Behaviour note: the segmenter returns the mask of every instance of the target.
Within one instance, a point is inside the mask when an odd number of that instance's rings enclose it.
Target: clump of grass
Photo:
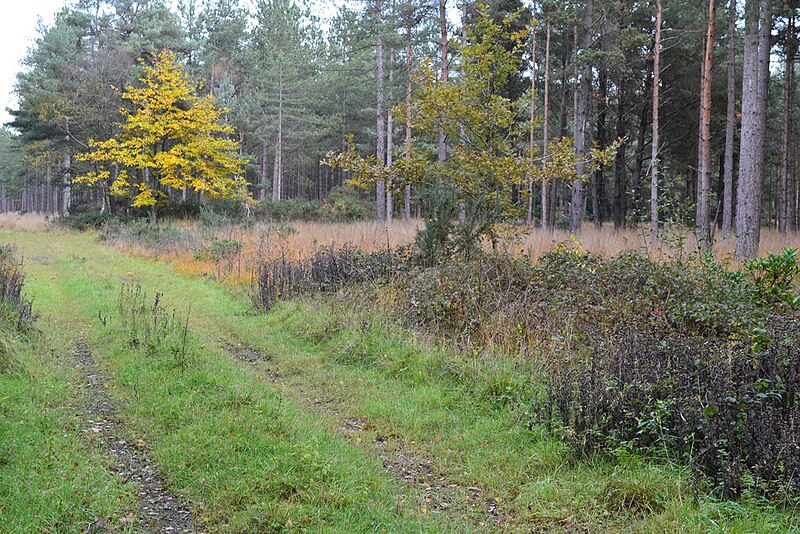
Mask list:
[[[127,334],[128,342],[131,347],[144,350],[148,354],[156,354],[167,348],[181,363],[185,363],[187,351],[189,311],[185,319],[179,318],[175,310],[171,310],[165,307],[162,301],[163,295],[157,292],[151,302],[146,292],[137,284],[125,284],[120,287],[116,309],[119,324]],[[105,325],[107,318],[99,315],[101,320]]]
[[[0,372],[8,372],[14,367],[15,361],[10,338],[31,328],[35,320],[33,309],[33,302],[25,297],[23,291],[25,280],[23,274],[20,270],[21,264],[17,259],[15,249],[9,245],[0,245],[0,331],[4,334],[0,338]]]

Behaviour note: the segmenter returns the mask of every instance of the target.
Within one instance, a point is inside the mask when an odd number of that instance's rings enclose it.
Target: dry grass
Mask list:
[[[188,237],[185,243],[163,250],[153,250],[136,243],[117,241],[116,245],[135,255],[154,257],[171,262],[180,271],[191,276],[209,276],[237,284],[249,282],[255,266],[264,260],[283,256],[291,260],[308,257],[323,247],[353,246],[366,251],[376,251],[413,242],[416,231],[423,225],[418,219],[410,224],[396,222],[389,226],[374,222],[335,223],[293,222],[285,224],[257,223],[251,227],[225,226],[211,230],[191,221],[178,221],[170,223]],[[691,230],[666,229],[659,242],[653,242],[647,230],[631,229],[617,231],[607,225],[600,231],[590,224],[585,224],[583,231],[577,239],[584,250],[602,257],[609,257],[625,251],[637,251],[655,260],[663,260],[698,250],[697,242]],[[521,235],[517,227],[515,237],[507,241],[504,250],[517,255],[525,254],[535,260],[559,243],[571,240],[571,233],[563,230],[547,231],[537,228]],[[233,239],[243,244],[241,254],[221,261],[197,258],[195,254],[198,244],[207,245],[214,240]],[[0,227],[25,229],[31,231],[46,231],[50,225],[48,219],[42,215],[30,214],[0,213]],[[782,235],[772,228],[763,228],[761,236],[760,254],[765,255],[787,247],[800,248],[800,233]],[[714,253],[719,260],[732,256],[735,245],[735,237],[715,242]]]
[[[413,242],[416,231],[422,224],[420,220],[411,224],[395,223],[388,227],[374,222],[336,223],[294,222],[286,225],[258,224],[251,228],[225,227],[216,230],[213,237],[217,239],[234,239],[242,243],[242,253],[232,261],[220,262],[196,259],[191,250],[173,250],[159,257],[171,261],[179,271],[190,275],[210,276],[236,284],[248,283],[256,266],[264,260],[283,256],[291,260],[306,258],[324,247],[355,246],[364,251],[377,251]],[[609,227],[599,230],[587,224],[578,238],[572,238],[568,231],[546,231],[538,228],[509,240],[504,250],[517,255],[525,254],[536,260],[560,242],[577,241],[584,250],[602,257],[610,257],[626,251],[637,251],[655,260],[665,260],[697,251],[697,241],[692,232],[687,230],[666,230],[659,241],[655,243],[646,231],[632,229],[616,231]],[[791,247],[800,248],[800,234],[782,235],[771,229],[762,229],[761,255]],[[714,253],[718,259],[732,258],[735,238],[715,242]],[[128,248],[133,252],[152,256],[150,251]]]
[[[295,222],[284,224],[258,223],[252,227],[226,226],[211,230],[191,222],[180,222],[175,224],[183,233],[192,234],[196,239],[187,240],[187,246],[172,247],[168,250],[155,251],[134,243],[116,242],[117,246],[135,255],[154,257],[170,262],[178,271],[193,276],[207,276],[235,284],[249,283],[256,266],[267,259],[284,257],[292,261],[308,257],[324,247],[339,248],[345,246],[354,246],[365,251],[385,250],[412,242],[420,223],[396,223],[388,227],[375,222],[330,223]],[[219,261],[197,257],[197,241],[206,247],[215,240],[236,240],[242,244],[241,253]]]
[[[602,257],[610,257],[626,251],[637,251],[655,260],[665,260],[680,255],[698,251],[698,243],[694,234],[688,229],[666,229],[658,242],[653,240],[648,230],[630,229],[617,231],[610,227],[606,227],[601,230],[586,224],[581,234],[576,238],[584,250]],[[508,251],[517,254],[525,254],[535,259],[549,251],[558,243],[572,240],[571,235],[568,231],[558,230],[550,232],[537,228],[508,245]],[[777,230],[764,228],[761,233],[760,254],[764,256],[770,253],[779,251],[787,247],[800,248],[800,233],[781,235]],[[714,245],[714,254],[716,258],[721,259],[732,257],[735,246],[735,236],[727,239],[718,239]]]
[[[0,228],[12,228],[21,229],[29,231],[43,231],[47,230],[49,224],[49,220],[46,216],[32,213],[22,214],[13,212],[7,213],[0,213]]]

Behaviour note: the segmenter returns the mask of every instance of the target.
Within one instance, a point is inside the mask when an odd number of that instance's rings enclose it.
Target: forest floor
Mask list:
[[[40,317],[36,342],[17,342],[18,371],[0,376],[0,525],[12,532],[263,532],[296,531],[357,532],[581,531],[777,532],[800,528],[800,514],[753,497],[733,502],[715,500],[696,485],[686,469],[641,458],[577,461],[561,441],[532,420],[526,409],[487,403],[473,393],[474,386],[424,372],[428,360],[442,357],[429,345],[366,325],[338,328],[330,317],[337,311],[322,301],[304,300],[281,304],[266,314],[255,313],[245,292],[177,273],[173,266],[98,243],[93,233],[0,229],[0,243],[13,243],[24,258],[27,290]],[[187,331],[181,346],[133,346],[119,288],[135,283],[174,312]]]

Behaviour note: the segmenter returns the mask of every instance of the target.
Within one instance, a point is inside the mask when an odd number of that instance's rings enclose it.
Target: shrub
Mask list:
[[[782,300],[792,305],[800,304],[800,296],[792,294],[795,280],[800,273],[800,266],[797,249],[787,248],[779,253],[771,253],[765,258],[758,258],[750,260],[746,265],[746,272],[752,279],[762,297],[771,301]]]
[[[109,224],[111,221],[120,222],[128,220],[126,217],[112,215],[107,212],[104,213],[96,210],[89,210],[91,211],[73,212],[66,216],[61,217],[56,220],[59,225],[66,228],[77,231],[96,230],[100,229]]]
[[[194,257],[198,260],[211,260],[215,262],[229,261],[237,258],[241,252],[243,246],[240,241],[233,239],[218,239],[214,238],[209,246],[200,249],[196,251]]]
[[[196,248],[199,238],[191,229],[186,229],[170,225],[154,224],[145,219],[141,219],[131,223],[114,220],[109,221],[102,229],[99,238],[105,241],[116,241],[131,247],[141,247],[154,252],[158,254],[165,251],[173,250],[177,248],[190,249]]]
[[[14,364],[13,348],[9,341],[15,333],[24,333],[31,328],[36,318],[33,313],[33,302],[23,296],[24,276],[20,270],[20,264],[16,258],[15,249],[10,245],[0,245],[0,372],[7,372],[11,370]]]
[[[371,201],[365,199],[362,194],[350,186],[340,186],[332,189],[328,196],[321,200],[294,199],[275,201],[269,198],[259,201],[253,211],[254,217],[278,221],[296,221],[347,222],[366,219],[374,217],[374,207]]]
[[[689,464],[694,470],[718,484],[725,496],[736,496],[745,488],[775,496],[800,489],[800,351],[797,347],[798,336],[789,324],[783,322],[770,332],[769,343],[758,346],[743,340],[737,343],[679,336],[662,337],[642,330],[629,329],[599,341],[587,359],[556,366],[548,383],[546,403],[548,420],[558,422],[580,454],[606,453],[622,447],[644,450]]]
[[[350,245],[336,249],[331,247],[322,249],[307,259],[295,262],[287,261],[284,256],[266,262],[259,266],[254,286],[251,292],[254,302],[262,311],[267,311],[278,301],[304,294],[315,293],[332,293],[347,285],[366,283],[388,278],[404,269],[407,261],[407,253],[392,251],[372,253],[365,253]]]
[[[33,322],[35,318],[32,310],[33,306],[32,301],[25,298],[23,294],[24,276],[20,270],[21,265],[16,259],[14,247],[3,244],[0,248],[0,321],[13,325],[17,330],[23,330]]]
[[[515,353],[532,360],[538,376],[525,378],[514,372],[498,372],[486,382],[485,395],[507,405],[533,404],[535,414],[562,435],[579,455],[647,453],[687,464],[730,497],[751,490],[775,497],[800,494],[800,333],[795,332],[800,314],[791,295],[797,267],[792,251],[739,270],[701,254],[667,263],[656,263],[630,252],[605,260],[585,253],[575,242],[558,246],[535,263],[501,254],[477,254],[472,261],[436,261],[432,267],[407,251],[369,255],[350,249],[323,251],[306,262],[292,263],[281,259],[261,267],[256,302],[266,310],[277,300],[309,292],[328,293],[353,284],[362,284],[361,299],[371,291],[393,291],[393,311],[406,324],[467,348]]]

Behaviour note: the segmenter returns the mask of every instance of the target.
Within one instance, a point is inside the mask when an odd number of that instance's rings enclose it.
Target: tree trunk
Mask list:
[[[711,251],[711,224],[710,205],[711,175],[711,135],[710,131],[711,115],[711,90],[713,71],[713,53],[715,37],[716,0],[709,0],[708,9],[708,22],[702,66],[700,97],[700,123],[698,145],[698,177],[696,213],[696,232],[700,248],[705,251]]]
[[[739,170],[739,179],[737,189],[736,229],[737,234],[735,256],[738,261],[757,257],[760,239],[760,220],[763,183],[765,140],[767,86],[769,73],[769,34],[771,30],[770,0],[747,0],[745,4],[745,35],[743,65],[742,116]]]
[[[531,27],[531,80],[530,111],[529,134],[529,155],[531,167],[533,166],[535,151],[535,109],[536,55],[536,42],[535,27]],[[533,180],[533,175],[529,176],[528,191],[527,216],[526,220],[528,227],[533,224],[534,185]]]
[[[386,164],[387,168],[391,168],[393,164],[393,152],[394,148],[393,144],[394,124],[393,113],[390,105],[387,116],[386,149]],[[389,225],[393,222],[394,201],[393,196],[393,184],[390,177],[386,185],[386,220]],[[393,49],[390,52],[390,69],[389,74],[390,102],[391,100],[391,89],[393,86],[394,73],[393,68],[395,60],[395,53]]]
[[[658,182],[659,172],[658,168],[659,146],[659,111],[660,67],[662,10],[661,0],[656,0],[656,24],[654,48],[653,78],[652,85],[652,134],[651,157],[651,197],[650,201],[651,219],[651,231],[654,238],[658,237],[659,224],[658,205]]]
[[[778,225],[779,232],[786,233],[790,225],[790,203],[794,196],[789,183],[794,182],[794,148],[793,144],[795,92],[794,75],[795,46],[794,39],[794,17],[792,13],[788,19],[784,50],[785,55],[783,81],[783,105],[780,180],[779,186]]]
[[[602,149],[606,148],[607,138],[606,124],[607,114],[607,69],[604,61],[600,67],[598,81],[599,79],[598,109],[596,126],[597,142],[598,148]],[[592,203],[593,223],[596,228],[601,229],[604,221],[603,205],[604,175],[603,169],[599,168],[592,173]]]
[[[626,143],[623,143],[619,148],[615,157],[614,178],[615,187],[614,192],[614,228],[618,230],[624,226],[626,211]],[[625,77],[621,72],[617,82],[618,92],[616,134],[618,138],[622,139],[626,138],[625,108],[626,106],[625,97]]]
[[[726,132],[724,162],[722,223],[721,232],[723,238],[727,238],[731,234],[733,218],[733,190],[734,150],[736,119],[736,86],[735,64],[736,54],[736,23],[737,17],[736,0],[730,0],[729,10],[727,56],[727,98],[726,121]]]
[[[441,68],[440,79],[442,84],[447,84],[449,78],[448,51],[448,40],[447,25],[446,0],[439,0],[439,9],[440,39],[440,70]],[[443,163],[446,159],[446,135],[444,129],[440,129],[438,140],[438,161]]]
[[[551,28],[549,19],[546,23],[545,65],[544,75],[543,130],[543,150],[542,161],[543,167],[546,163],[548,154],[549,130],[549,98],[550,54],[550,50]],[[542,178],[541,201],[542,206],[541,223],[542,227],[548,228],[552,228],[550,221],[550,207],[548,186],[548,182],[546,176]]]
[[[259,165],[259,189],[257,197],[260,201],[266,198],[266,188],[269,180],[268,171],[268,149],[266,141],[262,141],[260,150]]]
[[[70,212],[71,204],[71,158],[69,154],[64,156],[63,163],[64,172],[63,173],[63,208],[62,215],[69,216]]]
[[[584,182],[586,171],[586,130],[592,93],[592,70],[590,62],[586,56],[592,46],[593,40],[593,0],[585,0],[582,19],[583,37],[580,53],[585,56],[580,60],[580,64],[574,122],[575,122],[574,143],[575,150],[577,179],[573,180],[570,211],[570,230],[574,233],[580,233],[584,207]]]
[[[375,0],[375,11],[376,33],[375,39],[376,61],[376,132],[377,136],[376,145],[376,157],[378,165],[385,165],[385,125],[383,116],[384,100],[384,69],[383,52],[382,29],[382,11],[381,0]],[[376,212],[378,221],[384,221],[386,217],[386,188],[383,179],[378,179],[376,186]]]
[[[413,17],[409,17],[407,27],[406,56],[406,120],[405,157],[407,162],[411,159],[412,138],[412,55],[413,33]],[[404,222],[408,224],[411,219],[411,190],[410,177],[407,176],[404,191]]]
[[[283,149],[282,143],[283,109],[283,77],[282,72],[279,75],[278,108],[277,127],[275,153],[272,196],[273,201],[280,201],[282,197],[283,167],[282,161]]]
[[[564,46],[561,58],[561,98],[559,114],[559,138],[567,137],[568,99],[568,66],[570,57],[572,53],[567,46]],[[551,186],[550,199],[550,228],[555,228],[557,211],[559,210],[560,190],[560,180],[554,176]],[[564,41],[566,41],[566,35],[564,35]]]

